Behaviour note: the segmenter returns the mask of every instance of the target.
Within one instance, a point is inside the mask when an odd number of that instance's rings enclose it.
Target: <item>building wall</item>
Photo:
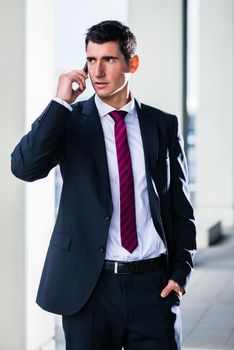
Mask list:
[[[204,0],[200,2],[200,12],[199,55],[200,59],[199,66],[199,109],[197,121],[197,162],[198,166],[197,171],[197,206],[199,215],[209,220],[221,220],[223,225],[228,227],[233,226],[234,190],[234,144],[234,106],[233,102],[234,94],[234,2],[230,0],[221,1],[217,0]]]
[[[16,2],[12,0],[2,0],[0,3],[0,40],[1,44],[0,65],[0,74],[1,78],[0,91],[1,100],[0,107],[0,116],[1,122],[0,135],[0,152],[1,156],[0,207],[0,236],[1,240],[0,249],[0,297],[1,303],[0,332],[0,348],[6,350],[25,349],[25,308],[26,304],[25,295],[26,290],[25,279],[25,266],[24,262],[25,256],[25,208],[23,204],[25,199],[24,185],[13,178],[10,171],[10,153],[15,142],[24,131],[25,103],[25,69],[24,60],[25,40],[24,36],[25,32],[25,4],[23,0],[19,0]]]
[[[55,200],[54,171],[51,171],[50,175],[45,179],[31,183],[25,185],[25,223],[26,227],[25,232],[25,268],[26,292],[26,335],[26,350],[36,349],[49,350],[53,350],[55,346],[53,338],[55,334],[54,315],[44,312],[35,302],[38,285],[44,260],[55,218]],[[54,73],[54,14],[55,0],[28,0],[26,3],[26,16],[25,37],[26,41],[25,60],[25,105],[26,109],[25,118],[25,129],[29,130],[33,121],[39,116],[54,95],[54,85],[53,81]]]
[[[1,163],[0,230],[1,234],[0,255],[0,296],[1,302],[0,349],[9,350],[32,350],[37,349],[50,350],[54,349],[54,342],[52,338],[54,334],[54,317],[43,312],[35,303],[36,291],[46,250],[54,216],[54,187],[53,174],[42,183],[27,185],[15,178],[10,172],[10,154],[22,135],[28,130],[32,121],[43,109],[53,94],[54,50],[53,24],[54,8],[53,0],[6,1],[0,0],[0,33],[1,49],[0,62],[1,78],[0,91],[1,101],[0,105],[1,131],[0,143],[1,155]],[[44,200],[48,194],[48,200]]]
[[[177,115],[181,122],[182,112],[182,56],[183,52],[182,43],[182,0],[147,0],[147,2],[139,0],[129,0],[129,24],[132,30],[136,35],[138,43],[138,53],[140,57],[140,65],[139,70],[132,78],[132,87],[135,95],[144,102]]]

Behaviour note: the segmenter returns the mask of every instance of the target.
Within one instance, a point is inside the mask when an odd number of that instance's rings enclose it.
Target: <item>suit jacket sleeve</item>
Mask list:
[[[57,165],[63,156],[66,148],[64,135],[66,124],[71,113],[68,109],[55,101],[51,101],[39,118],[32,124],[31,130],[24,136],[11,154],[11,169],[14,175],[19,178],[26,181],[32,181],[46,177],[51,169],[56,165]]]
[[[188,183],[188,175],[187,164],[183,146],[183,139],[178,127],[178,122],[176,117],[174,117],[174,124],[171,141],[170,150],[170,165],[171,187],[171,200],[173,239],[172,246],[171,266],[170,277],[184,287],[186,286],[193,267],[193,258],[196,248],[196,239],[195,241],[196,231],[194,221],[193,209],[190,203]]]

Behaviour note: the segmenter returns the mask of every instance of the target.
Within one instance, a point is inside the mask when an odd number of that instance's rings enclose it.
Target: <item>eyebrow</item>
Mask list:
[[[103,56],[102,59],[113,59],[118,60],[118,57],[109,55],[105,55],[107,56]],[[87,60],[96,59],[96,57],[91,56],[87,56]]]

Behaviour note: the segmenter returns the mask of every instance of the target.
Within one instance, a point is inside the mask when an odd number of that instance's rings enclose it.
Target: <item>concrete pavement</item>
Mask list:
[[[223,350],[230,349],[234,350],[234,235],[226,236],[217,244],[197,253],[195,270],[189,285],[188,291],[182,300],[182,311],[184,342],[183,350],[206,350],[221,349]]]

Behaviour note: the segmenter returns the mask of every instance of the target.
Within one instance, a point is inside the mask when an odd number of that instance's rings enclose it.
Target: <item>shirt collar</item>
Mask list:
[[[111,111],[115,110],[113,107],[103,102],[97,94],[95,94],[95,102],[100,118],[102,118],[109,114]],[[131,94],[131,100],[125,105],[120,109],[130,114],[136,117],[137,117],[136,110],[135,100]]]

